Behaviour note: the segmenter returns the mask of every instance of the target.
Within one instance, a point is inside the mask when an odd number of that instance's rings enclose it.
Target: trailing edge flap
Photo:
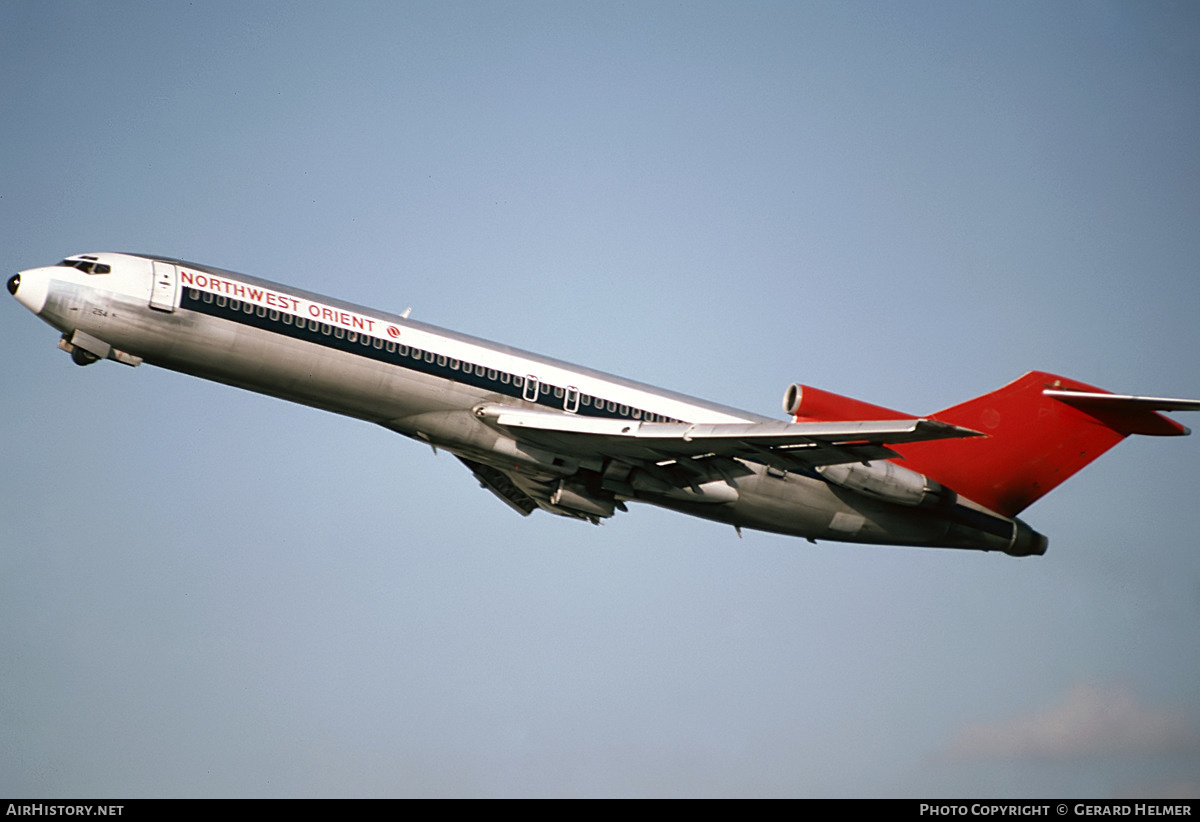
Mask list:
[[[802,423],[776,422],[723,424],[651,423],[632,420],[587,417],[559,412],[515,408],[498,405],[483,405],[474,410],[480,419],[502,428],[518,439],[580,457],[610,457],[640,462],[718,456],[744,459],[788,469],[898,457],[887,445],[939,439],[982,436],[970,429],[927,419]]]
[[[483,488],[489,490],[514,510],[526,517],[539,507],[555,515],[584,519],[598,524],[600,519],[612,515],[616,509],[625,510],[624,506],[614,502],[612,498],[596,500],[578,497],[565,501],[560,499],[561,481],[540,479],[517,472],[510,473],[504,470],[476,462],[460,455],[455,456],[470,469]],[[588,502],[600,507],[586,507]]]
[[[538,503],[514,483],[508,475],[498,469],[458,456],[459,460],[470,469],[475,477],[483,487],[490,491],[516,511],[523,516],[527,516],[538,507]]]

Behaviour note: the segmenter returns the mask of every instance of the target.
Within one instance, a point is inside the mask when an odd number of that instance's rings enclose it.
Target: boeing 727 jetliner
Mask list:
[[[994,392],[919,418],[805,386],[789,385],[782,401],[791,421],[779,421],[238,273],[164,257],[99,252],[69,257],[56,265],[21,271],[7,281],[15,299],[63,334],[58,344],[80,366],[106,359],[133,366],[144,362],[368,421],[453,453],[486,489],[524,516],[537,509],[598,523],[636,500],[742,528],[835,541],[995,550],[1016,556],[1043,555],[1048,541],[1015,515],[1129,434],[1182,435],[1189,431],[1158,411],[1200,409],[1200,401],[1119,395],[1048,373],[1031,372]]]

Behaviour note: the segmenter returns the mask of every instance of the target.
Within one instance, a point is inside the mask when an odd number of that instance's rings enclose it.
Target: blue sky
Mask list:
[[[949,406],[1039,367],[1121,392],[1200,397],[1200,277],[1200,15],[1191,3],[342,3],[17,2],[0,4],[0,254],[10,273],[86,250],[144,251],[206,262],[414,317],[762,413],[776,414],[784,387],[796,380],[918,414]],[[147,367],[75,367],[54,345],[56,333],[11,300],[0,301],[0,410],[6,423],[0,478],[0,794],[48,796],[1127,796],[1200,794],[1200,563],[1195,438],[1128,441],[1024,514],[1052,542],[1044,558],[817,543],[730,529],[638,505],[599,528],[538,514],[523,520],[480,488],[453,458],[358,422]]]

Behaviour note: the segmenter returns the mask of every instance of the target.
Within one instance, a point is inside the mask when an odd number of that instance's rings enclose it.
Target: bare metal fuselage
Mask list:
[[[1046,541],[1021,522],[961,499],[926,507],[896,504],[847,488],[812,471],[790,470],[742,459],[733,472],[719,461],[638,466],[590,449],[557,448],[545,439],[531,441],[497,424],[481,409],[514,408],[636,423],[693,424],[767,423],[770,419],[263,280],[183,261],[134,255],[96,254],[20,273],[8,290],[64,336],[60,344],[80,362],[103,357],[134,365],[143,362],[371,422],[458,455],[502,499],[509,479],[517,484],[506,502],[528,498],[551,512],[597,521],[633,499],[735,526],[809,538],[853,542],[974,548],[1022,554],[1042,552]],[[677,481],[684,468],[696,475]]]

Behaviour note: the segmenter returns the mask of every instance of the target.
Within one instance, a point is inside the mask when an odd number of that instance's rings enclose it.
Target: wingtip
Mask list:
[[[930,418],[922,418],[917,421],[918,425],[930,428],[937,431],[943,432],[947,438],[958,438],[981,437],[988,436],[984,433],[970,428],[953,424]]]

